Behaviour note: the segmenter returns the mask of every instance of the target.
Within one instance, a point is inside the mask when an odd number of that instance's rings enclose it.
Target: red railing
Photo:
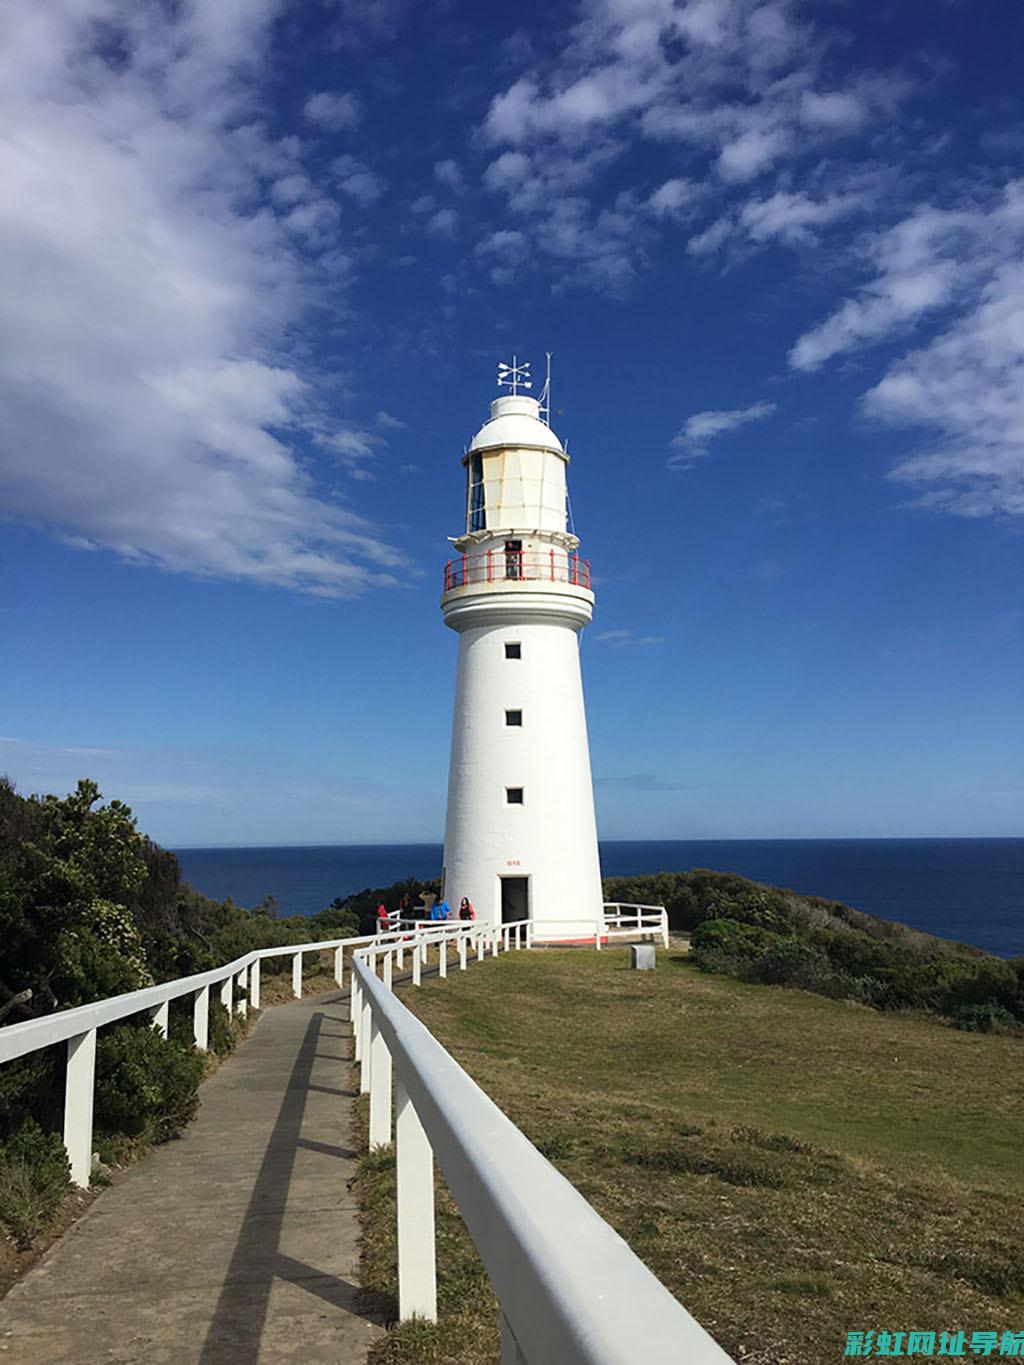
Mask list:
[[[565,582],[587,589],[591,587],[590,561],[581,559],[577,554],[566,555],[558,550],[536,551],[506,550],[499,548],[461,557],[447,562],[444,574],[444,592],[478,583],[534,582],[538,581]]]

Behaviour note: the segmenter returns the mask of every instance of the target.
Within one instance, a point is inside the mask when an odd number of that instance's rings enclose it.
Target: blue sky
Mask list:
[[[341,0],[9,1],[0,20],[3,212],[0,216],[0,507],[0,765],[26,790],[63,790],[84,774],[136,807],[143,827],[166,845],[431,840],[442,834],[455,646],[437,607],[447,536],[461,530],[463,448],[487,411],[497,359],[554,352],[554,426],[570,441],[573,512],[597,581],[598,613],[582,644],[600,829],[605,838],[1020,835],[1024,810],[1024,110],[1017,62],[1024,26],[1017,1],[883,0],[873,6],[789,0],[623,0],[514,7]]]

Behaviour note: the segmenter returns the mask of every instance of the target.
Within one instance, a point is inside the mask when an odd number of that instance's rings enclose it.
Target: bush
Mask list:
[[[984,1003],[959,1006],[953,1016],[953,1024],[958,1030],[970,1032],[994,1032],[1015,1035],[1021,1034],[1024,1030],[1019,1020],[1008,1010],[997,1002],[989,1001]]]
[[[208,1049],[219,1057],[228,1056],[238,1044],[238,1034],[231,1016],[219,999],[215,999],[211,997],[209,1003],[208,1028]]]
[[[794,937],[785,937],[768,946],[751,964],[750,975],[752,979],[768,984],[788,985],[813,990],[835,975],[827,955],[819,949],[804,943]]]
[[[604,899],[615,902],[665,905],[672,930],[692,930],[705,921],[726,918],[777,931],[786,931],[791,927],[792,915],[786,893],[750,881],[737,875],[696,868],[691,871],[604,879]]]
[[[28,1116],[32,1117],[46,1129],[60,1127],[63,1110],[66,1048],[50,1046],[0,1066],[0,1144],[17,1131]]]
[[[712,960],[729,959],[735,961],[751,960],[757,957],[778,940],[778,936],[767,929],[730,919],[711,919],[699,924],[693,931],[690,943],[692,956],[699,967],[712,970],[707,964]]]
[[[961,945],[853,910],[841,904],[752,883],[734,875],[698,869],[691,872],[606,880],[604,894],[612,899],[666,904],[673,927],[692,927],[691,954],[698,968],[761,983],[793,986],[835,998],[852,999],[878,1009],[919,1009],[952,1017],[962,1028],[1024,1034],[1024,958],[1006,962],[968,945]]]
[[[114,1027],[99,1037],[97,1048],[95,1101],[95,1126],[105,1134],[120,1134],[155,1143],[174,1137],[194,1116],[198,1106],[197,1090],[204,1071],[202,1056],[148,1027],[129,1024]]]
[[[58,1134],[43,1131],[33,1119],[26,1119],[0,1148],[0,1221],[7,1227],[19,1246],[25,1247],[52,1222],[70,1188],[70,1170],[64,1146]]]
[[[397,908],[405,895],[415,904],[424,893],[440,895],[440,879],[424,880],[408,878],[386,887],[365,888],[344,898],[337,898],[324,910],[307,922],[326,938],[346,936],[346,927],[351,926],[357,934],[370,934],[376,931],[376,907],[383,902],[391,910]]]

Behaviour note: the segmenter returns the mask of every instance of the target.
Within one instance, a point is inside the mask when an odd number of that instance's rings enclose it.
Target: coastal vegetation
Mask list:
[[[1009,962],[969,945],[959,944],[853,909],[838,902],[754,883],[737,875],[701,870],[605,880],[605,895],[610,900],[665,904],[672,930],[690,932],[693,960],[701,969],[763,984],[789,985],[838,999],[850,999],[883,1010],[923,1010],[947,1017],[961,1030],[1024,1034],[1024,957]]]
[[[205,898],[183,882],[176,857],[139,833],[131,810],[118,800],[103,803],[95,783],[83,780],[69,796],[21,797],[6,778],[0,783],[0,1026],[213,968],[256,948],[357,933],[358,916],[338,902],[316,917],[279,917],[272,902],[253,910]],[[94,1124],[97,1150],[103,1163],[122,1161],[178,1133],[197,1110],[199,1084],[208,1067],[231,1052],[253,1018],[229,1014],[217,999],[210,999],[210,1056],[200,1055],[193,1047],[191,1009],[186,1002],[172,1002],[166,1040],[141,1017],[100,1030],[97,1046]],[[56,1046],[0,1067],[0,1227],[15,1246],[26,1247],[55,1224],[71,1187],[61,1136],[65,1049]],[[289,961],[283,958],[266,961],[265,1002],[290,994]],[[305,965],[315,981],[321,966],[314,959]]]
[[[675,947],[659,954],[655,973],[630,972],[625,950],[513,952],[402,995],[444,1045],[735,1359],[759,1365],[841,1359],[848,1330],[1020,1331],[1024,1263],[1017,1226],[1024,1186],[1024,1050],[1017,1039],[958,1031],[921,1012],[885,1009],[708,974]],[[440,1323],[399,1325],[377,1349],[373,1365],[482,1365],[497,1358],[496,1306],[485,1272],[439,1177],[438,1244]],[[392,1300],[395,1293],[393,1148],[366,1154],[358,1184],[364,1216],[364,1283]]]

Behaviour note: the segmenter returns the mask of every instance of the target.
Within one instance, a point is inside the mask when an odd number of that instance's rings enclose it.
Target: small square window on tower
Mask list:
[[[506,789],[506,800],[507,804],[524,804],[524,789],[520,787],[510,787]]]
[[[521,659],[521,642],[505,642],[505,659]]]
[[[522,727],[523,721],[523,712],[519,709],[511,709],[505,711],[505,720],[506,726],[513,727]]]

